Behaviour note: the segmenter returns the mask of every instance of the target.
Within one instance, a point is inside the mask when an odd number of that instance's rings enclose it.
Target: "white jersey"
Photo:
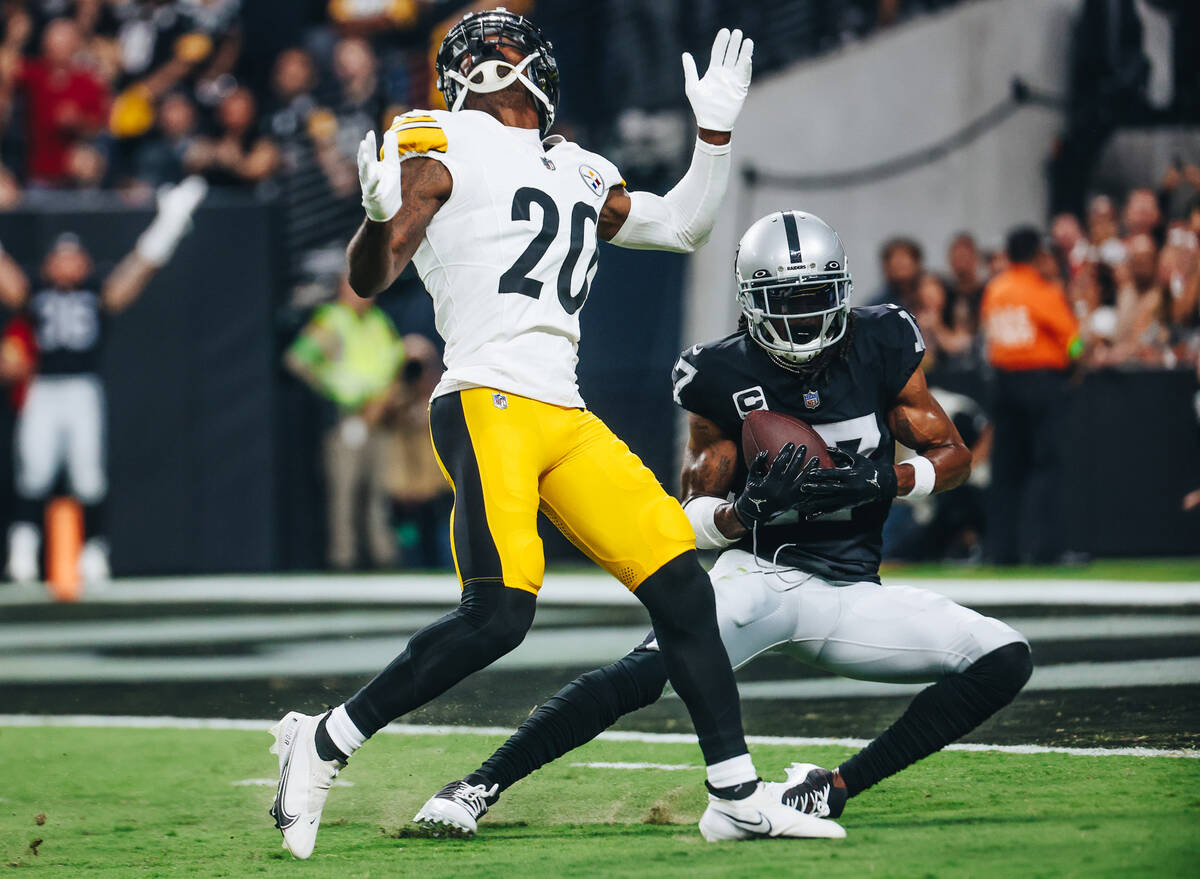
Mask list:
[[[508,127],[482,111],[414,111],[394,120],[402,156],[424,155],[442,162],[453,175],[452,194],[431,221],[412,261],[433,301],[437,329],[444,340],[446,371],[433,396],[473,387],[489,387],[562,406],[583,407],[575,371],[580,330],[579,315],[597,268],[597,220],[610,188],[624,183],[616,167],[602,157],[556,137],[542,141],[537,130]]]

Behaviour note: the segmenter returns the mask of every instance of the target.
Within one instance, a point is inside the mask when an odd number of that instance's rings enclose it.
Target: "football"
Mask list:
[[[825,442],[812,427],[800,419],[787,415],[766,410],[757,410],[749,412],[744,421],[742,433],[742,451],[748,467],[761,450],[768,451],[768,464],[773,460],[780,448],[789,442],[807,445],[807,457],[817,457],[820,467],[827,468],[835,466],[827,451]]]

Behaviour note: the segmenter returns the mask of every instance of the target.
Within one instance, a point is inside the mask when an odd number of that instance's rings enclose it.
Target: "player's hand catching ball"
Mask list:
[[[740,28],[731,32],[723,27],[717,34],[713,44],[709,66],[703,78],[699,78],[695,60],[689,52],[682,55],[686,94],[700,128],[723,132],[731,131],[740,112],[750,84],[754,42],[744,38]]]
[[[803,518],[810,519],[839,510],[853,508],[864,504],[896,497],[898,488],[894,467],[890,465],[877,463],[865,456],[835,448],[828,451],[835,467],[817,469],[806,474],[799,487],[801,500],[794,506]]]
[[[744,489],[733,502],[734,513],[744,527],[750,528],[757,524],[764,524],[780,513],[792,508],[799,499],[799,488],[806,476],[816,471],[818,461],[814,456],[806,464],[807,448],[802,444],[798,448],[792,443],[787,443],[780,450],[771,464],[767,464],[768,452],[764,449],[756,455],[750,466]]]
[[[360,143],[357,156],[363,207],[369,219],[376,222],[387,222],[398,212],[402,204],[401,181],[401,165],[399,154],[397,131],[389,130],[384,133],[382,153],[377,156],[375,133],[371,129]]]

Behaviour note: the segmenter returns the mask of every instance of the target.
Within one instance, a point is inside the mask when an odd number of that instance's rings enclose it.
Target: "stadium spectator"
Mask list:
[[[282,51],[277,57],[272,72],[269,110],[265,122],[265,130],[281,144],[288,144],[295,138],[302,136],[307,127],[309,116],[317,105],[314,93],[317,83],[317,73],[312,57],[302,48],[292,47]]]
[[[959,299],[948,297],[943,279],[930,271],[922,276],[918,285],[917,308],[913,313],[921,329],[927,352],[923,364],[927,373],[941,373],[945,371],[961,371],[973,368],[975,364],[971,355],[975,338],[969,304]]]
[[[952,238],[947,251],[947,266],[948,272],[945,282],[950,308],[955,309],[961,306],[965,307],[970,317],[972,326],[977,323],[979,303],[986,280],[982,277],[980,253],[976,240],[969,232],[960,232]]]
[[[1111,198],[1106,195],[1097,195],[1089,202],[1087,218],[1088,237],[1092,250],[1092,258],[1106,262],[1111,265],[1119,264],[1125,260],[1125,250],[1121,239],[1115,204]]]
[[[912,312],[919,310],[918,295],[918,285],[923,272],[923,250],[916,241],[905,237],[894,237],[886,242],[881,249],[880,257],[884,278],[884,285],[874,298],[874,302],[900,305]]]
[[[135,178],[152,187],[181,180],[185,174],[184,167],[185,157],[198,135],[198,122],[196,108],[190,99],[180,91],[167,96],[159,107],[157,123],[157,136],[145,140],[135,152],[132,171]]]
[[[1081,266],[1070,285],[1070,298],[1074,312],[1080,324],[1081,337],[1085,343],[1084,362],[1089,367],[1100,368],[1116,364],[1120,358],[1116,347],[1118,326],[1117,305],[1117,284],[1113,268],[1106,263],[1088,261]]]
[[[11,58],[28,36],[27,32],[12,33],[12,18],[4,51],[11,56],[0,65],[0,100],[7,105],[15,95],[22,98],[27,122],[25,168],[31,184],[57,187],[72,181],[71,152],[74,147],[102,133],[107,121],[109,96],[105,85],[95,74],[80,63],[81,35],[74,20],[63,18],[51,21],[43,31],[40,56],[23,60]]]
[[[1051,227],[1051,237],[1054,249],[1054,254],[1060,264],[1060,273],[1064,278],[1073,279],[1089,259],[1089,244],[1077,217],[1070,213],[1061,213],[1054,217]]]
[[[992,413],[995,428],[988,516],[989,559],[996,564],[1014,564],[1023,560],[1044,563],[1058,562],[1063,550],[1059,517],[1062,423],[1068,396],[1068,369],[1081,352],[1078,325],[1059,286],[1046,280],[1036,267],[1044,255],[1040,232],[1032,227],[1019,227],[1009,234],[1006,249],[1011,267],[988,283],[984,293],[981,312],[989,362],[995,371]]]
[[[248,89],[239,87],[226,96],[219,106],[218,115],[220,131],[217,137],[198,137],[190,145],[184,157],[184,164],[189,173],[202,173],[211,184],[231,186],[254,185],[270,177],[278,167],[280,159],[279,149],[270,138],[259,133],[256,126],[256,101]]]
[[[1117,360],[1152,365],[1163,365],[1165,352],[1169,338],[1169,326],[1171,319],[1169,293],[1159,281],[1158,249],[1152,237],[1146,233],[1139,233],[1130,237],[1126,244],[1127,260],[1114,270],[1118,286]]]
[[[1139,235],[1148,235],[1153,237],[1155,241],[1160,241],[1162,231],[1160,227],[1162,216],[1156,194],[1149,188],[1139,188],[1131,191],[1127,197],[1122,214],[1123,224],[1127,240]]]
[[[327,491],[328,538],[327,557],[331,568],[350,571],[357,565],[360,528],[365,534],[370,560],[377,568],[390,567],[396,562],[396,542],[390,529],[385,464],[386,435],[379,424],[388,407],[388,394],[404,360],[404,345],[389,317],[371,300],[358,297],[344,276],[340,279],[336,301],[319,307],[285,354],[285,366],[337,409],[331,426],[324,436],[323,457]]]
[[[337,122],[337,150],[353,164],[361,134],[364,130],[380,128],[385,122],[384,116],[387,103],[378,74],[378,60],[369,42],[359,37],[348,37],[338,41],[333,51],[333,70],[337,86],[337,94],[331,107]]]

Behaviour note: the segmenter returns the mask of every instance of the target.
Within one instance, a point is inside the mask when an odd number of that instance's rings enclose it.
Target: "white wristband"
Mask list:
[[[722,533],[715,522],[716,511],[727,502],[719,498],[708,496],[699,496],[691,499],[684,505],[683,509],[696,535],[696,544],[698,549],[723,549],[737,542],[738,538],[730,538]]]
[[[936,471],[932,462],[923,456],[918,455],[906,459],[899,463],[911,465],[914,470],[914,483],[912,489],[904,496],[908,498],[916,498],[928,496],[933,492],[936,481]]]

